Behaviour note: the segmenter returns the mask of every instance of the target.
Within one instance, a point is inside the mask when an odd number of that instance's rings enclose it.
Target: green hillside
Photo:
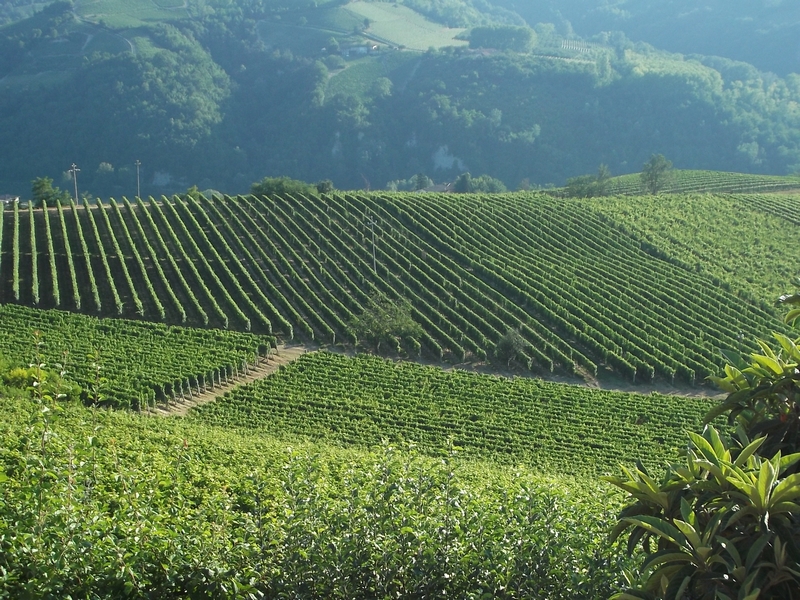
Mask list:
[[[495,347],[510,330],[518,330],[523,342],[507,360],[538,373],[565,373],[587,378],[621,378],[637,382],[698,383],[720,368],[719,348],[742,349],[779,326],[768,293],[791,282],[791,259],[749,276],[762,252],[739,253],[740,246],[763,239],[768,257],[775,258],[796,226],[763,213],[761,205],[744,203],[739,197],[676,197],[659,205],[651,223],[629,217],[652,198],[620,199],[589,209],[586,202],[541,195],[334,194],[325,196],[169,200],[36,210],[6,210],[3,218],[0,263],[0,302],[59,308],[106,316],[141,318],[168,323],[231,328],[349,347],[359,342],[353,324],[377,296],[407,301],[421,333],[397,340],[404,354],[454,362],[495,361]],[[735,223],[701,216],[734,212],[753,233],[730,240]],[[681,234],[690,207],[708,229],[703,235]],[[769,281],[767,293],[749,293]]]
[[[713,171],[682,170],[677,168],[666,176],[660,191],[664,193],[760,193],[800,191],[800,176],[775,176]],[[646,192],[641,182],[640,175],[636,173],[611,178],[607,181],[605,192],[610,195],[638,195]]]
[[[438,182],[452,182],[465,171],[501,179],[507,188],[559,186],[572,177],[606,164],[614,174],[636,172],[652,153],[662,153],[682,169],[710,169],[774,175],[794,173],[800,163],[797,76],[776,77],[746,64],[714,56],[670,54],[611,32],[582,40],[562,24],[532,21],[527,46],[515,47],[502,39],[525,21],[490,2],[317,2],[294,0],[104,2],[51,3],[30,17],[0,26],[0,128],[13,143],[0,147],[0,192],[28,196],[32,179],[46,175],[63,187],[71,183],[67,170],[73,162],[80,166],[80,191],[100,197],[131,195],[137,190],[136,161],[140,161],[140,184],[145,196],[178,193],[193,185],[240,194],[264,176],[288,176],[309,181],[331,179],[338,188],[378,188],[422,173]],[[470,27],[503,25],[494,41],[469,40]],[[15,14],[29,14],[31,6],[17,3]],[[679,190],[696,191],[698,183]]]
[[[751,297],[771,304],[787,290],[787,284],[800,277],[800,248],[796,242],[797,228],[800,223],[800,196],[776,194],[719,195],[705,194],[661,194],[657,196],[639,196],[634,198],[606,197],[585,200],[585,204],[600,212],[625,231],[643,241],[655,250],[689,270],[707,275],[731,289],[744,291]]]
[[[511,599],[539,597],[561,600],[607,597],[622,584],[621,571],[631,563],[607,544],[605,534],[621,501],[606,485],[587,479],[462,459],[456,451],[433,459],[394,445],[356,450],[300,441],[295,437],[237,433],[180,419],[149,418],[122,411],[95,411],[70,404],[41,418],[40,404],[8,397],[0,392],[0,565],[0,594],[17,598],[49,592],[55,597],[201,598],[250,599],[264,597],[370,598],[380,597],[467,597],[482,594]]]
[[[460,453],[471,458],[531,466],[542,472],[589,476],[616,472],[619,464],[633,464],[639,458],[655,471],[662,469],[664,457],[676,458],[685,444],[685,431],[701,430],[703,417],[715,403],[708,399],[609,392],[531,379],[496,377],[390,361],[366,356],[351,358],[327,352],[304,356],[275,375],[232,390],[214,402],[191,410],[192,419],[203,423],[348,445],[371,446],[386,440],[395,444],[412,444],[421,451],[435,455],[447,452],[450,443],[460,448]]]

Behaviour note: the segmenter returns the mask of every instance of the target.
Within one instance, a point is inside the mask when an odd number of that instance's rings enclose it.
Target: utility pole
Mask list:
[[[135,161],[137,176],[137,198],[140,198],[140,167],[141,163],[138,159]]]
[[[78,204],[78,195],[77,178],[77,174],[80,170],[75,163],[72,163],[71,168],[68,172],[72,174],[74,182],[75,199],[75,203]]]
[[[377,274],[376,257],[376,245],[375,232],[374,228],[375,224],[374,218],[370,214],[370,225],[372,234],[373,254],[373,268],[375,273]]]

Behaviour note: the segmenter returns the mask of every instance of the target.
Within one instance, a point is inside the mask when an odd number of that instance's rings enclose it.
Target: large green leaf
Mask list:
[[[638,518],[634,517],[624,519],[629,523],[641,527],[649,532],[681,547],[688,549],[685,536],[674,526],[669,522],[657,517],[643,515]]]

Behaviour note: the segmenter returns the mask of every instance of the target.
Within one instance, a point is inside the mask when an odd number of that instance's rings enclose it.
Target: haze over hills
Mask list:
[[[80,189],[101,197],[135,195],[135,161],[140,159],[142,195],[179,192],[191,185],[240,193],[265,175],[286,175],[311,181],[330,178],[338,188],[379,188],[422,172],[436,181],[452,181],[463,171],[497,177],[509,187],[558,185],[605,162],[614,174],[637,172],[652,153],[664,153],[677,167],[775,174],[793,173],[800,165],[800,84],[791,44],[782,37],[798,20],[789,3],[707,5],[709,10],[691,12],[681,5],[658,7],[644,1],[610,4],[597,2],[531,3],[407,0],[403,3],[281,0],[228,3],[198,1],[76,2],[6,3],[0,13],[7,24],[0,28],[0,130],[9,142],[0,148],[0,193],[29,194],[31,179],[47,175],[64,188],[73,184],[65,172],[74,161],[80,167]],[[665,31],[706,32],[691,37],[698,45],[682,45],[675,35],[668,43],[645,25],[654,14]],[[709,52],[730,58],[670,54],[656,47],[688,53]],[[734,39],[735,53],[722,43]]]

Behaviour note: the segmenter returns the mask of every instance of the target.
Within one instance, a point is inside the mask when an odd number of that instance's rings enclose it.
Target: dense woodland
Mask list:
[[[562,23],[534,22],[533,14],[507,3],[406,1],[405,5],[440,23],[476,29],[469,45],[417,52],[382,45],[379,54],[354,62],[321,45],[356,43],[350,31],[297,46],[262,32],[262,24],[313,23],[336,15],[344,2],[241,2],[224,8],[213,3],[190,2],[186,18],[151,20],[128,29],[79,16],[80,3],[55,2],[28,19],[9,23],[0,29],[0,127],[9,143],[0,148],[0,191],[28,195],[32,178],[48,175],[64,188],[72,183],[65,171],[76,161],[81,190],[100,197],[135,195],[136,159],[141,160],[142,195],[183,190],[191,185],[242,193],[263,176],[287,175],[309,181],[331,179],[338,188],[375,188],[422,173],[437,182],[453,181],[464,171],[501,179],[507,187],[561,185],[570,177],[593,171],[602,162],[615,174],[636,172],[653,152],[668,155],[676,167],[779,174],[795,172],[800,164],[800,79],[789,66],[768,65],[751,58],[760,68],[726,58],[671,54],[635,39],[649,39],[642,30],[603,32],[567,28],[563,20],[581,21],[569,2],[563,8]],[[513,32],[525,31],[524,42],[497,42]],[[762,19],[778,19],[778,8],[763,10]],[[637,10],[627,6],[629,24],[637,23]],[[666,46],[686,53],[707,50]],[[7,20],[17,15],[9,5]],[[541,20],[553,13],[542,9]]]

